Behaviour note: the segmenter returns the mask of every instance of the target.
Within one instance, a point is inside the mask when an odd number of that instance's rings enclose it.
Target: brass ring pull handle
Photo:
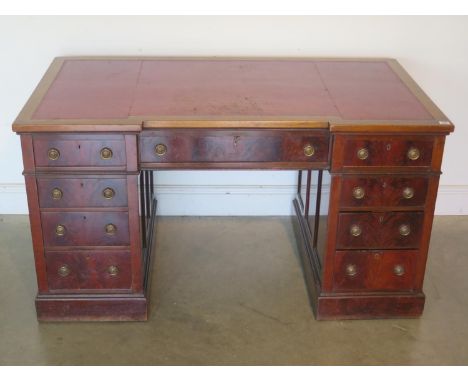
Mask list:
[[[400,276],[404,275],[405,271],[404,266],[402,265],[395,265],[394,268],[394,273],[396,276]]]
[[[107,160],[112,158],[113,154],[112,150],[109,148],[105,147],[100,151],[100,155],[102,159]]]
[[[355,224],[352,224],[350,228],[350,234],[355,237],[357,237],[361,235],[362,231],[361,227]]]
[[[365,192],[364,188],[360,187],[355,187],[352,193],[354,198],[359,200],[360,199],[364,198],[365,194]]]
[[[115,235],[116,231],[117,231],[117,227],[115,225],[110,223],[105,226],[105,230],[106,234],[111,235]]]
[[[369,153],[368,149],[364,148],[362,148],[357,151],[357,156],[360,160],[364,160],[368,158],[369,154]]]
[[[56,235],[59,236],[64,236],[66,231],[66,229],[64,225],[57,225],[55,231]]]
[[[315,149],[313,145],[307,144],[308,145],[304,146],[304,155],[308,157],[310,157],[314,155],[315,153]]]
[[[413,147],[409,149],[407,153],[407,157],[411,160],[416,160],[420,157],[420,153],[419,149]]]
[[[69,275],[71,271],[68,265],[63,265],[59,267],[57,271],[58,275],[62,277],[65,277]]]
[[[161,143],[160,143],[156,145],[154,149],[156,155],[161,156],[165,155],[167,152],[167,146]]]
[[[115,192],[113,188],[108,187],[104,189],[102,193],[104,198],[107,199],[111,199],[115,196]]]
[[[414,194],[414,189],[410,187],[407,187],[403,189],[402,194],[405,199],[409,199],[413,198]]]
[[[60,200],[63,196],[63,194],[62,190],[58,188],[54,188],[51,193],[52,197],[52,199],[56,200]]]
[[[399,226],[399,232],[401,236],[408,236],[410,234],[411,230],[409,225],[407,224],[403,224]]]
[[[356,275],[357,273],[357,266],[354,264],[348,264],[346,267],[346,274],[350,277],[352,277]]]
[[[110,276],[117,276],[119,272],[119,268],[117,266],[113,265],[112,265],[108,267],[107,271]]]
[[[60,152],[59,150],[55,148],[52,148],[48,150],[48,158],[51,160],[57,160],[60,156]]]

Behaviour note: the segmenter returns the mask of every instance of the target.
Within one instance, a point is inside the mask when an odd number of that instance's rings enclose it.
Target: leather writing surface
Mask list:
[[[208,60],[157,59],[131,60],[92,60],[80,59],[66,61],[33,115],[33,119],[115,119],[133,117],[166,116],[200,118],[204,117],[249,116],[258,117],[291,116],[311,116],[363,120],[429,120],[434,119],[387,63],[382,61],[325,61],[303,60]]]
[[[33,119],[76,119],[127,118],[130,107],[132,102],[141,62],[129,60],[70,60],[65,62],[42,101],[33,115]]]
[[[257,116],[290,115],[336,115],[337,111],[322,82],[314,62],[308,61],[218,61],[197,60],[193,61],[176,61],[164,60],[143,62],[139,84],[136,91],[134,103],[131,110],[131,115],[179,115],[183,116],[224,115],[248,115]]]
[[[328,61],[315,63],[338,109],[340,115],[343,119],[398,120],[425,120],[432,119],[432,117],[405,85],[391,69],[386,62],[337,62]]]

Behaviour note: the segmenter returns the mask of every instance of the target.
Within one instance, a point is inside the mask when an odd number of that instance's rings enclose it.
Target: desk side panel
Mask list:
[[[44,293],[48,291],[47,274],[44,253],[44,245],[42,231],[41,217],[40,213],[38,192],[36,178],[34,174],[35,168],[34,153],[32,135],[28,134],[23,134],[21,137],[21,143],[24,167],[24,172],[29,213],[31,231],[38,287],[39,293]]]

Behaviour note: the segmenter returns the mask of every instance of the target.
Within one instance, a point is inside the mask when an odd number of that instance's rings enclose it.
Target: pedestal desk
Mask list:
[[[55,59],[13,125],[13,131],[20,133],[38,287],[36,302],[38,320],[147,320],[155,210],[153,170],[190,169],[298,170],[295,225],[310,302],[317,319],[416,317],[422,314],[425,298],[422,290],[445,138],[455,128],[396,61],[389,59],[89,57],[64,57]],[[323,170],[331,173],[328,216],[321,216]]]

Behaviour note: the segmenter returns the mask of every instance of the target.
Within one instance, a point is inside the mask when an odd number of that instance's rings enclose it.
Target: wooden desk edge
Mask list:
[[[425,123],[421,121],[372,121],[343,121],[341,122],[331,121],[329,128],[331,132],[338,133],[371,133],[375,134],[384,133],[419,133],[442,134],[448,134],[454,131],[454,125],[449,121],[446,123],[441,124],[433,121],[424,121]]]
[[[283,120],[279,119],[266,121],[260,120],[157,120],[145,121],[129,124],[112,122],[106,123],[96,123],[92,121],[77,121],[37,124],[26,121],[15,121],[12,130],[17,133],[48,133],[53,132],[57,133],[90,132],[140,132],[144,130],[169,129],[267,129],[328,129],[332,132],[337,133],[415,133],[448,134],[454,131],[453,123],[441,124],[434,122],[421,123],[421,121],[329,121]]]
[[[74,123],[71,121],[68,123],[59,123],[55,124],[51,123],[39,124],[35,124],[29,121],[15,121],[12,127],[12,130],[17,133],[38,133],[61,132],[63,133],[84,132],[139,132],[143,129],[141,124],[97,124],[92,122],[90,123]]]
[[[307,60],[322,61],[344,61],[385,62],[396,61],[396,59],[388,57],[365,57],[357,56],[353,57],[331,56],[260,56],[235,56],[225,55],[221,56],[217,55],[209,56],[148,56],[122,55],[96,56],[79,55],[75,56],[58,56],[54,59],[59,61],[72,60],[185,60],[189,61],[206,60],[256,60],[260,61],[265,60],[294,61],[303,61]]]

